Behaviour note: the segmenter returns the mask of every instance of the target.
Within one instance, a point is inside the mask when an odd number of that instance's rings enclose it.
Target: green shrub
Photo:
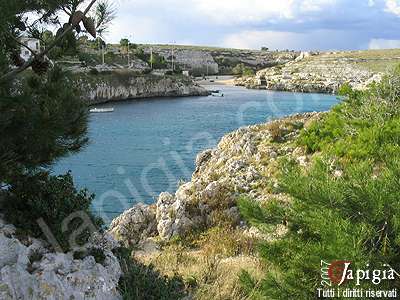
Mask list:
[[[234,75],[247,76],[251,76],[255,74],[254,70],[251,68],[247,66],[242,63],[239,63],[234,67],[232,71]]]
[[[146,266],[136,261],[131,255],[131,250],[124,248],[119,248],[114,251],[114,253],[118,258],[122,267],[123,275],[120,279],[119,286],[119,290],[124,300],[161,300],[180,299],[184,297],[184,285],[182,279],[178,277],[169,278],[160,275],[160,274],[152,265]]]
[[[101,59],[99,55],[86,53],[81,52],[81,53],[78,54],[79,61],[89,66],[93,66],[101,63]]]
[[[89,195],[86,190],[78,191],[74,188],[72,177],[69,173],[61,176],[51,176],[46,173],[40,173],[32,175],[19,177],[14,183],[8,192],[2,208],[8,221],[16,226],[22,233],[38,238],[48,239],[39,224],[37,220],[42,219],[64,251],[70,250],[72,245],[68,242],[72,233],[76,233],[84,221],[79,218],[75,218],[68,223],[68,228],[62,228],[63,221],[74,213],[85,212],[96,228],[100,227],[101,221],[90,213],[90,206],[93,199],[93,195]],[[83,246],[87,241],[91,233],[89,228],[85,228],[77,237],[78,246]]]
[[[243,214],[265,231],[267,225],[272,226],[280,223],[287,219],[289,223],[289,233],[281,240],[263,244],[260,249],[261,256],[272,265],[257,293],[269,299],[293,299],[301,295],[301,299],[312,299],[316,290],[320,285],[320,261],[349,260],[355,266],[363,268],[368,264],[380,268],[387,263],[395,268],[400,266],[400,241],[398,237],[400,209],[398,198],[400,169],[400,160],[393,162],[380,172],[378,177],[373,177],[373,167],[367,162],[345,168],[342,178],[331,177],[330,166],[320,161],[313,168],[308,175],[303,175],[296,165],[286,166],[287,171],[282,178],[283,189],[295,199],[285,215],[276,214],[276,207],[262,207],[254,208],[257,204],[246,204],[254,209],[241,210]],[[380,285],[380,289],[396,287],[398,283],[394,282]],[[361,287],[371,287],[371,283],[365,283]],[[348,283],[345,287],[356,287]]]
[[[353,91],[349,85],[344,85],[339,91],[344,98],[342,103],[333,108],[323,119],[315,122],[306,130],[302,132],[298,141],[300,145],[306,146],[308,152],[312,153],[320,151],[349,159],[365,159],[369,157],[377,158],[384,154],[384,147],[382,147],[382,143],[395,145],[398,138],[398,129],[400,117],[400,69],[396,69],[394,73],[384,78],[381,84],[372,85],[368,91]]]
[[[314,159],[312,166],[304,170],[294,161],[285,161],[281,167],[280,185],[283,191],[292,198],[289,208],[277,202],[262,206],[250,200],[242,199],[239,204],[242,214],[252,224],[267,232],[277,224],[288,223],[288,232],[282,239],[260,244],[260,254],[268,264],[268,271],[262,283],[256,286],[249,274],[242,274],[241,278],[244,288],[251,299],[314,299],[317,288],[321,288],[321,259],[328,262],[340,260],[352,261],[352,269],[384,269],[384,264],[388,264],[396,270],[400,269],[400,203],[398,197],[400,189],[400,73],[399,69],[378,84],[373,85],[365,92],[354,92],[347,85],[341,91],[346,97],[343,102],[301,134],[299,144],[306,146],[309,152],[321,151]],[[379,290],[387,290],[399,287],[399,279],[381,282]],[[376,287],[369,280],[361,282],[359,288],[367,288]],[[347,282],[344,288],[355,288],[354,282]]]
[[[98,70],[95,68],[91,68],[89,71],[89,75],[91,75],[96,76],[100,74]]]

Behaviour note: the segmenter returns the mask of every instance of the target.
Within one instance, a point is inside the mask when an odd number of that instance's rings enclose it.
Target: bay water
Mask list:
[[[165,191],[174,192],[177,188],[178,184],[189,180],[194,169],[196,155],[203,150],[215,147],[222,136],[240,127],[264,122],[296,113],[328,110],[339,101],[335,95],[309,94],[244,89],[240,87],[222,86],[210,86],[209,89],[219,89],[225,97],[212,97],[158,98],[109,103],[97,107],[114,107],[114,113],[90,114],[89,132],[90,144],[79,153],[62,159],[53,168],[54,174],[62,174],[71,171],[78,188],[86,188],[96,196],[92,209],[108,223],[116,216],[136,203],[154,203],[159,193]]]

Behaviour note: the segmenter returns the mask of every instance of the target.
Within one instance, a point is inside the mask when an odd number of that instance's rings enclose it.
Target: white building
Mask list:
[[[38,53],[40,50],[40,42],[39,40],[34,38],[22,37],[20,41],[29,48],[36,53]],[[31,51],[29,50],[25,47],[21,45],[21,57],[26,61],[30,59],[32,55]]]

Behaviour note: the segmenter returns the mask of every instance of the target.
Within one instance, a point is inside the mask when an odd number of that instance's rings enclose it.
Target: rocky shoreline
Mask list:
[[[80,75],[77,83],[80,87],[83,93],[83,97],[88,105],[92,105],[116,101],[160,97],[178,97],[201,96],[205,96],[209,95],[209,91],[197,84],[189,77],[181,75],[155,75],[149,74],[141,75],[131,74],[127,72],[114,72],[105,74],[91,75]]]
[[[379,82],[384,73],[373,71],[363,66],[369,62],[367,59],[357,59],[352,56],[351,52],[337,52],[322,53],[304,52],[294,60],[282,65],[258,71],[255,76],[239,78],[235,81],[236,85],[254,89],[264,89],[280,91],[315,93],[336,93],[341,86],[346,83],[355,89],[362,90],[373,82]]]
[[[292,200],[280,191],[278,182],[279,162],[282,158],[294,158],[301,166],[307,166],[311,157],[295,142],[301,130],[322,117],[323,113],[314,112],[294,115],[267,123],[244,127],[224,136],[215,149],[209,149],[202,152],[196,157],[196,169],[192,176],[191,181],[181,185],[174,194],[165,192],[160,194],[154,205],[138,204],[126,211],[114,220],[106,233],[94,235],[86,246],[88,254],[81,258],[74,257],[73,253],[54,253],[46,242],[28,237],[20,238],[16,233],[15,227],[2,221],[0,215],[0,298],[43,299],[121,299],[118,289],[118,283],[122,275],[121,266],[113,251],[121,245],[134,250],[134,256],[146,263],[162,255],[170,255],[161,247],[175,238],[183,237],[195,232],[200,233],[212,228],[221,228],[222,224],[228,228],[234,228],[237,238],[246,240],[246,245],[252,245],[254,240],[267,239],[275,239],[285,234],[287,230],[285,224],[278,225],[272,233],[267,235],[243,221],[238,208],[238,200],[244,196],[261,203],[273,200],[288,204]],[[256,257],[249,255],[233,256],[222,262],[228,270],[240,271],[244,263],[250,268],[257,268],[258,261]],[[202,260],[195,250],[171,255],[182,255]],[[99,261],[95,254],[90,254],[94,248],[104,253],[104,260]],[[236,281],[236,274],[231,280]]]
[[[252,234],[257,234],[257,228],[248,228],[241,219],[237,204],[237,200],[241,197],[250,197],[258,201],[268,201],[273,198],[282,201],[289,201],[286,196],[279,192],[279,184],[276,179],[278,160],[283,157],[294,157],[301,165],[306,165],[310,158],[301,147],[296,146],[295,141],[299,134],[300,130],[321,117],[323,113],[305,113],[291,116],[268,123],[240,128],[234,132],[224,136],[216,148],[207,150],[198,155],[196,161],[196,170],[193,174],[191,181],[180,186],[175,194],[164,192],[159,195],[156,204],[152,205],[139,204],[128,210],[114,220],[110,226],[109,233],[126,246],[144,245],[150,237],[168,241],[175,236],[183,236],[193,231],[203,230],[215,226],[222,220],[236,227],[245,229]],[[282,227],[278,231],[285,231]]]

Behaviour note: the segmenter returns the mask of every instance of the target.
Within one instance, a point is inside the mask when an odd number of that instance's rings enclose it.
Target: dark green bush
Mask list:
[[[258,296],[270,299],[294,299],[300,295],[302,299],[312,299],[316,290],[320,285],[320,261],[349,260],[355,266],[365,268],[367,264],[382,269],[383,264],[388,264],[397,269],[400,265],[400,241],[398,235],[399,229],[400,203],[398,199],[400,168],[400,160],[391,163],[375,178],[373,167],[367,162],[345,168],[342,178],[331,177],[329,165],[319,161],[312,169],[308,175],[303,175],[299,168],[293,164],[286,167],[282,180],[284,191],[294,197],[294,201],[289,209],[285,208],[285,214],[277,213],[276,206],[259,207],[250,200],[242,200],[242,213],[254,224],[264,230],[285,220],[289,222],[289,233],[281,240],[262,244],[260,254],[271,266],[261,286],[257,291]],[[397,281],[379,285],[380,289],[392,289],[399,285]],[[244,284],[248,289],[249,279],[244,277]],[[373,286],[370,282],[362,285],[364,288]],[[356,287],[348,283],[345,287]]]
[[[124,300],[169,300],[180,299],[184,297],[184,285],[182,279],[178,277],[169,278],[160,275],[160,273],[155,270],[153,266],[146,266],[136,261],[131,255],[131,251],[125,248],[119,248],[113,252],[118,258],[122,267],[123,275],[120,280],[119,285],[119,290],[122,295]]]
[[[322,120],[314,122],[309,128],[301,133],[299,140],[299,144],[305,146],[310,153],[320,151],[348,159],[352,160],[356,159],[360,160],[370,158],[379,159],[380,156],[385,155],[386,147],[388,144],[394,145],[398,144],[398,131],[400,116],[400,70],[398,67],[394,72],[383,79],[382,83],[373,85],[366,91],[353,91],[349,85],[343,86],[340,90],[341,95],[345,97],[342,103],[333,108],[331,112],[324,116]],[[386,146],[382,147],[384,143]]]
[[[91,68],[89,71],[89,75],[91,75],[96,76],[100,74],[98,70],[95,68]]]
[[[80,93],[67,73],[56,67],[43,78],[36,75],[26,75],[21,80],[22,89],[19,94],[11,96],[0,95],[0,181],[9,184],[13,183],[14,177],[35,169],[49,166],[58,158],[77,152],[87,143],[87,126],[88,112],[87,105],[80,97]]]
[[[94,66],[101,63],[101,60],[100,55],[92,54],[82,52],[78,54],[79,61],[89,66]]]
[[[72,177],[69,173],[61,176],[51,176],[45,172],[27,176],[22,176],[16,180],[7,194],[2,208],[8,221],[16,226],[19,230],[28,235],[39,238],[48,239],[39,224],[37,220],[42,219],[64,251],[70,250],[71,246],[69,242],[70,235],[79,229],[83,222],[81,218],[75,218],[69,222],[66,231],[62,227],[62,222],[74,213],[81,212],[86,213],[96,229],[100,227],[101,221],[90,213],[90,206],[93,199],[93,195],[89,195],[86,190],[78,191],[74,188]],[[82,247],[87,241],[90,235],[90,228],[86,228],[77,236],[77,244]]]

